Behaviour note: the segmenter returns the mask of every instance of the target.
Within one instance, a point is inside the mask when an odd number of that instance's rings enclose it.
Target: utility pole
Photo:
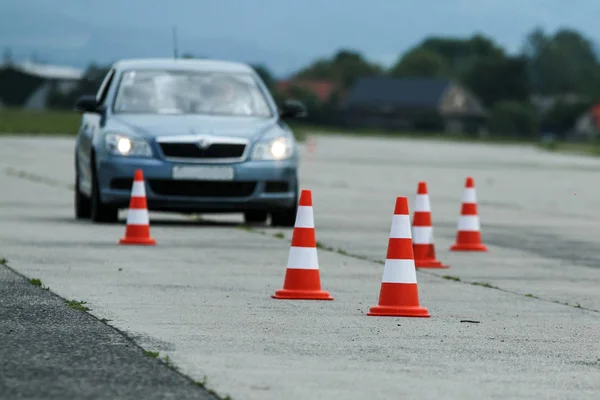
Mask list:
[[[11,48],[7,47],[8,48],[5,48],[3,56],[3,64],[4,66],[8,66],[12,65],[13,59],[12,51]]]
[[[177,29],[176,26],[173,26],[172,30],[173,36],[173,50],[174,58],[177,59],[178,57],[177,33]]]

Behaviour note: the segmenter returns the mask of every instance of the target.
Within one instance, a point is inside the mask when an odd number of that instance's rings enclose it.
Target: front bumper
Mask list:
[[[158,159],[124,158],[113,156],[98,160],[97,170],[100,195],[103,202],[121,208],[127,208],[129,204],[134,173],[136,169],[141,169],[144,174],[148,206],[149,210],[162,211],[207,213],[214,212],[241,212],[253,210],[273,211],[279,209],[294,207],[297,201],[298,186],[296,160],[274,161],[248,161],[226,165],[234,168],[235,176],[233,181],[215,181],[177,180],[172,178],[172,168],[177,165],[194,166],[199,164],[172,162]]]

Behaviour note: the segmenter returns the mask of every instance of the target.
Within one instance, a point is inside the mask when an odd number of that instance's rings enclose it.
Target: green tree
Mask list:
[[[394,66],[390,69],[389,74],[395,77],[406,77],[410,76],[427,77],[442,77],[449,76],[449,66],[447,60],[437,52],[421,48],[417,48],[408,52],[402,56]]]
[[[508,57],[503,48],[490,39],[480,34],[476,34],[468,38],[459,38],[429,37],[404,55],[390,71],[391,76],[415,76],[448,78],[462,83],[481,99],[486,106],[490,106],[499,101],[512,101],[523,102],[528,100],[530,89],[526,58],[520,57]]]
[[[578,118],[593,105],[593,102],[588,100],[582,100],[578,101],[573,101],[569,102],[565,101],[560,101],[554,104],[552,108],[545,113],[542,119],[543,125],[548,127],[554,131],[558,136],[563,137],[567,131],[573,128]]]
[[[273,75],[269,69],[264,65],[252,65],[253,68],[263,81],[268,88],[268,89],[272,91],[275,89],[275,85],[276,81]]]
[[[333,82],[340,87],[345,89],[351,87],[357,79],[363,76],[378,75],[383,73],[383,67],[369,62],[358,52],[347,50],[341,50],[329,59],[321,59],[298,72],[293,78],[311,80],[325,80]]]
[[[462,82],[474,93],[481,99],[486,106],[490,106],[500,101],[509,101],[524,102],[528,101],[530,89],[529,77],[527,73],[527,60],[523,57],[501,57],[493,56],[491,57],[484,57],[475,61],[465,74]]]
[[[312,91],[293,85],[288,90],[288,95],[284,97],[295,99],[300,101],[306,106],[308,116],[304,118],[302,122],[311,123],[321,123],[324,117],[324,105]]]
[[[518,138],[529,138],[533,137],[537,134],[538,120],[536,110],[530,105],[526,103],[522,103],[511,101],[500,101],[493,106],[490,110],[489,126],[491,133],[500,136]]]
[[[59,92],[52,88],[49,94],[48,102],[50,107],[62,109],[71,109],[74,105],[77,99],[82,95],[95,95],[106,75],[110,69],[110,66],[101,66],[94,64],[90,64],[86,70],[83,77],[78,83],[75,89],[65,94]]]
[[[492,40],[480,34],[477,34],[467,39],[457,38],[430,37],[425,40],[416,48],[433,52],[445,59],[453,75],[458,78],[463,77],[476,61],[483,58],[490,59],[500,59],[504,57],[505,53],[504,49],[498,45]]]
[[[531,77],[533,88],[536,93],[548,95],[576,93],[586,96],[596,96],[600,94],[600,66],[591,41],[576,31],[568,29],[561,29],[553,35],[548,35],[542,29],[536,28],[528,35],[523,46],[523,52],[528,60],[528,71]]]

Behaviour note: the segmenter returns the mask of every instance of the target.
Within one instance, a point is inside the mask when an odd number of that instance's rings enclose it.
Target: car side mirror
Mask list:
[[[96,100],[96,97],[92,95],[84,95],[79,97],[75,104],[75,111],[97,113],[101,112],[99,105]]]
[[[307,110],[303,103],[297,100],[286,100],[283,104],[281,108],[280,115],[281,118],[302,118],[308,116]]]

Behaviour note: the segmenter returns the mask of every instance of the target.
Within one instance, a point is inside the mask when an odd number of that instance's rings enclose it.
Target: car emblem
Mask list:
[[[204,149],[208,148],[211,144],[210,140],[207,138],[201,138],[196,144],[200,149]]]

